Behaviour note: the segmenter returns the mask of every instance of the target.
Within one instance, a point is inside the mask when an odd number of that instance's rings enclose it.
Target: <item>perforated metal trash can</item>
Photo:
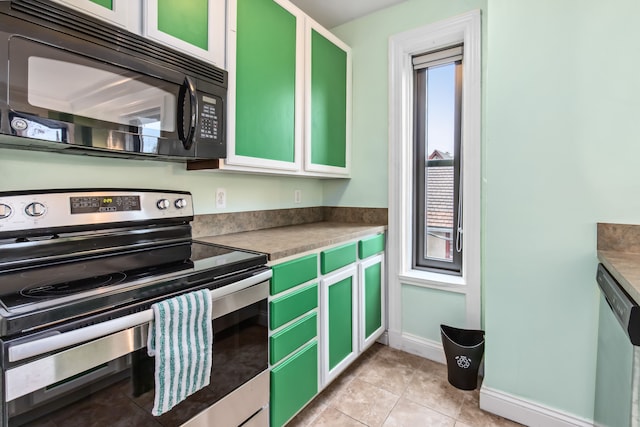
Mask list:
[[[447,364],[448,378],[449,383],[455,387],[464,390],[473,390],[477,388],[477,384],[478,372],[484,351],[484,331],[480,330],[469,330],[456,328],[445,325],[441,325],[441,336]]]

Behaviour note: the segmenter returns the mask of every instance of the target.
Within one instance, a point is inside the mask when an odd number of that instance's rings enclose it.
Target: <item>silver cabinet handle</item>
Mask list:
[[[97,324],[32,341],[10,346],[8,350],[8,356],[10,363],[36,356],[95,339],[149,322],[153,319],[153,311],[149,309],[141,312],[110,320]],[[271,270],[267,270],[253,276],[211,291],[211,296],[214,303],[213,317],[216,318],[227,313],[217,314],[215,308],[215,300],[270,279],[272,275]]]

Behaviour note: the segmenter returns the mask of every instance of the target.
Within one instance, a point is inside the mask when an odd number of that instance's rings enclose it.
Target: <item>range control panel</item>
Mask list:
[[[101,190],[93,191],[75,190],[67,192],[50,192],[0,193],[0,233],[41,228],[50,228],[95,225],[118,222],[132,222],[168,218],[193,218],[192,195],[186,192],[114,190]]]

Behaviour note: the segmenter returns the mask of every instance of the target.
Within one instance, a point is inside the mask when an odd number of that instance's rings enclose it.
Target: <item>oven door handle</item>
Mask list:
[[[37,356],[96,339],[117,332],[131,328],[150,322],[153,318],[153,310],[149,309],[141,312],[125,316],[75,330],[70,331],[28,342],[13,345],[8,348],[8,358],[11,363]],[[273,272],[269,269],[242,280],[233,283],[223,287],[211,290],[211,294],[214,305],[214,319],[227,313],[217,313],[215,309],[215,303],[218,299],[266,281],[271,278]]]

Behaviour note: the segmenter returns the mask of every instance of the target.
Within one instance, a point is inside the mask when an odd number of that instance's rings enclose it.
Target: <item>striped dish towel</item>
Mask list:
[[[149,356],[155,356],[155,396],[152,414],[157,417],[168,411],[187,397],[209,384],[212,359],[212,349],[213,335],[211,315],[211,296],[209,290],[205,289],[169,299],[152,305],[154,319],[150,322],[147,347]]]

